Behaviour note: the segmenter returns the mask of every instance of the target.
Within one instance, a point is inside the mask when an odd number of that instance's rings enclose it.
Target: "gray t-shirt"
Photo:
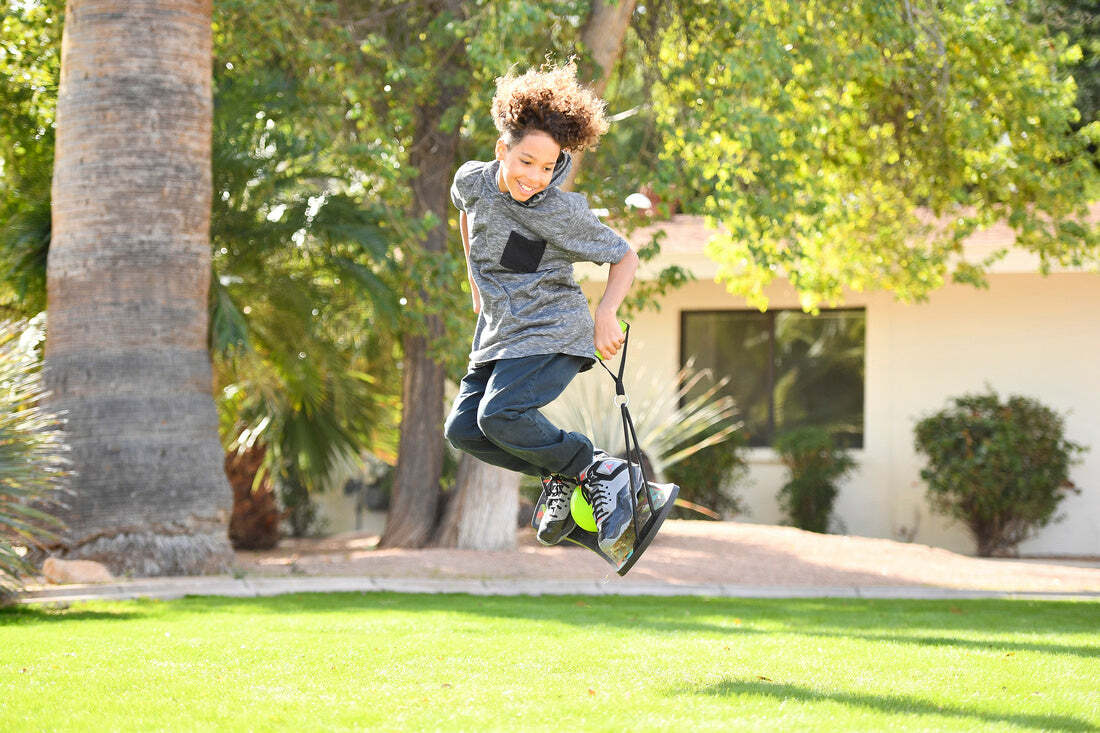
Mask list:
[[[563,353],[594,359],[594,326],[587,302],[573,275],[573,262],[618,263],[627,252],[630,244],[594,216],[584,195],[562,191],[559,187],[571,166],[571,156],[563,150],[556,162],[550,185],[523,203],[498,189],[499,161],[468,161],[457,170],[451,190],[452,203],[467,214],[470,240],[470,267],[482,300],[470,357],[473,363],[543,354]]]

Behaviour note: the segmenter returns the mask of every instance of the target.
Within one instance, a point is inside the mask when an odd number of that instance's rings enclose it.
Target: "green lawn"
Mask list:
[[[0,730],[230,729],[237,730],[674,730],[1100,730],[1100,602],[763,600],[682,598],[562,597],[525,598],[351,593],[295,595],[261,599],[195,597],[173,602],[145,601],[77,604],[66,610],[19,608],[0,611]]]

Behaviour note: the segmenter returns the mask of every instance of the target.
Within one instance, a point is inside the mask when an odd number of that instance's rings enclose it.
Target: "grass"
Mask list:
[[[352,593],[291,595],[259,599],[193,597],[176,601],[94,602],[59,610],[24,607],[0,611],[0,730],[487,730],[1100,730],[1100,602],[669,599],[613,597],[491,597]]]

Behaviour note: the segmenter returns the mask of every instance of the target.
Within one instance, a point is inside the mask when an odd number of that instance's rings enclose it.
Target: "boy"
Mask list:
[[[546,546],[560,542],[574,527],[568,504],[574,485],[582,485],[592,503],[601,549],[608,552],[631,523],[629,463],[594,449],[588,437],[556,428],[538,410],[558,397],[577,373],[593,367],[595,349],[608,359],[617,353],[624,340],[616,312],[632,283],[639,258],[624,239],[595,218],[582,194],[563,192],[559,187],[571,167],[571,152],[593,147],[607,128],[601,99],[578,84],[573,62],[564,67],[501,77],[492,104],[493,121],[500,133],[493,162],[470,161],[458,168],[451,191],[452,201],[460,211],[460,225],[474,309],[478,316],[468,369],[445,425],[446,438],[456,447],[488,463],[541,477],[548,505],[536,536]],[[593,321],[585,297],[573,277],[573,262],[611,263],[607,285]]]

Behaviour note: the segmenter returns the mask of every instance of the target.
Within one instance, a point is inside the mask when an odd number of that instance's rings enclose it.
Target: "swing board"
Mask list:
[[[673,507],[680,488],[674,484],[660,484],[649,482],[642,460],[642,454],[627,405],[628,401],[623,380],[631,325],[621,320],[624,336],[617,375],[609,369],[602,354],[595,352],[599,363],[615,382],[616,402],[621,410],[625,444],[625,457],[631,467],[628,473],[632,495],[633,513],[632,522],[608,553],[599,548],[597,533],[584,529],[578,524],[562,539],[591,550],[615,567],[621,577],[629,571],[649,546]],[[546,500],[545,493],[539,497],[531,524],[537,529],[546,508]]]
[[[618,574],[623,577],[633,566],[649,546],[672,509],[679,490],[676,484],[659,484],[648,482],[648,491],[641,485],[636,492],[637,508],[636,518],[640,536],[636,542],[634,523],[630,525],[608,554],[599,548],[597,533],[588,531],[577,525],[563,540],[591,550],[616,568]],[[539,496],[532,519],[532,526],[537,530],[546,507],[545,494]],[[654,513],[649,500],[650,495],[656,508]]]

